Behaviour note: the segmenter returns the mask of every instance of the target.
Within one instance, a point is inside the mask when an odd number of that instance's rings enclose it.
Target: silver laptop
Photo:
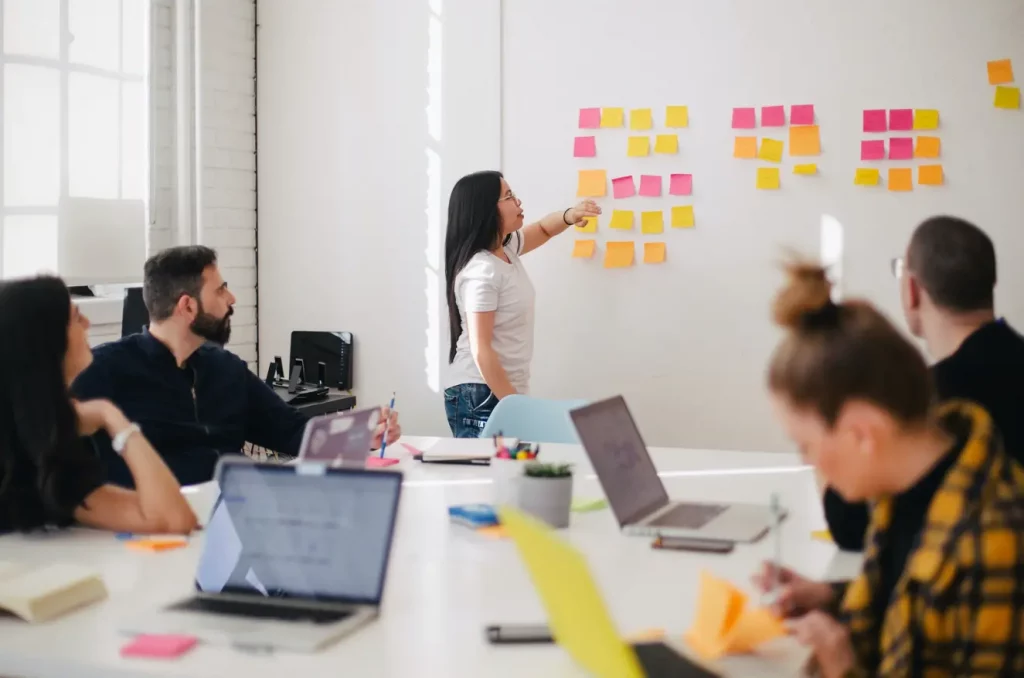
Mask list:
[[[126,633],[190,634],[205,642],[231,645],[247,649],[313,652],[375,620],[381,604],[402,485],[401,472],[327,467],[323,464],[258,464],[242,458],[221,458],[216,475],[221,491],[205,529],[205,538],[195,580],[196,594],[122,626]]]
[[[362,410],[333,413],[311,418],[307,423],[301,443],[298,458],[303,461],[324,463],[335,466],[339,465],[364,467],[371,448],[373,435],[380,420],[381,409],[376,407]]]
[[[765,534],[774,520],[769,506],[741,504],[714,504],[671,501],[649,455],[644,442],[623,398],[619,396],[571,411],[570,416],[620,526],[627,534],[676,536],[744,542],[755,541]]]

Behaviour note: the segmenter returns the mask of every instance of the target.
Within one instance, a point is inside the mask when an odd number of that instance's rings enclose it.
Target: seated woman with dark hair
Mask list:
[[[107,400],[76,402],[70,398],[68,386],[93,359],[87,337],[89,321],[72,302],[66,285],[56,277],[40,277],[0,283],[0,532],[29,531],[52,526],[63,527],[76,522],[101,529],[145,533],[188,533],[196,527],[196,518],[182,494],[177,481],[137,427]],[[131,470],[137,489],[132,491],[105,484],[100,464],[86,437],[105,430]]]

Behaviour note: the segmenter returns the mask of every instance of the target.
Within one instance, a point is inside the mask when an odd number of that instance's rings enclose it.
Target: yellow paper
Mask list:
[[[765,138],[761,140],[761,146],[758,154],[758,158],[764,160],[774,162],[781,162],[783,153],[783,142],[779,140]]]
[[[880,174],[878,168],[858,168],[855,174],[854,185],[870,186],[874,186],[878,185],[880,178]]]
[[[990,85],[998,85],[1012,83],[1014,79],[1012,67],[1012,63],[1010,59],[1003,59],[1001,60],[995,60],[987,62],[988,80]]]
[[[623,127],[624,123],[624,109],[620,107],[612,108],[601,108],[601,128],[616,128]]]
[[[820,154],[820,139],[819,128],[816,124],[806,126],[791,126],[789,134],[790,148],[789,152],[791,156],[815,156]]]
[[[926,185],[939,186],[944,184],[944,177],[942,165],[920,165],[918,168],[918,183],[921,185]]]
[[[672,207],[671,218],[671,224],[673,228],[689,228],[695,225],[694,209],[692,205],[687,205],[683,206],[676,206]]]
[[[630,130],[649,130],[653,127],[652,112],[649,107],[644,109],[634,109],[630,111]]]
[[[940,155],[940,141],[939,137],[929,136],[917,136],[914,155],[919,158],[938,158]]]
[[[890,168],[888,171],[888,190],[893,191],[911,191],[913,186],[913,177],[912,168]]]
[[[762,167],[757,170],[756,188],[762,190],[772,190],[779,189],[780,185],[780,176],[779,169],[774,167]]]
[[[634,262],[634,243],[631,241],[623,241],[621,242],[607,242],[604,263],[604,268],[619,268],[632,266]]]
[[[937,129],[939,124],[939,111],[932,109],[915,109],[914,113],[913,126],[914,130],[928,130]]]
[[[832,543],[834,541],[829,530],[827,529],[820,530],[816,530],[811,532],[811,538],[820,541],[824,541]]]
[[[666,122],[665,126],[669,128],[684,128],[688,127],[688,106],[668,106],[666,109]]]
[[[678,151],[678,136],[675,134],[656,135],[654,152],[662,154],[676,154]]]
[[[644,674],[634,652],[620,637],[612,619],[583,557],[576,549],[557,538],[551,530],[532,517],[509,507],[500,507],[499,514],[501,523],[505,526],[528,570],[548,617],[548,623],[556,642],[566,650],[572,658],[593,675],[603,677],[642,678]]]
[[[589,217],[584,217],[583,224],[575,227],[576,231],[582,233],[597,233],[597,216],[591,216]]]
[[[628,144],[627,155],[630,157],[639,157],[648,156],[650,152],[650,139],[646,136],[631,136],[628,140]]]
[[[609,226],[613,229],[626,230],[631,230],[633,227],[633,212],[628,210],[613,210]]]
[[[644,264],[658,264],[663,263],[666,259],[666,246],[664,242],[649,242],[644,244]]]
[[[641,231],[645,234],[658,234],[663,232],[664,228],[663,212],[659,210],[657,211],[644,211],[641,215]]]
[[[757,137],[735,137],[734,144],[733,158],[752,159],[757,157]]]
[[[594,254],[596,250],[596,240],[584,240],[580,239],[575,241],[572,253],[572,258],[591,258]]]
[[[727,635],[726,651],[736,654],[745,654],[751,652],[760,645],[786,634],[786,630],[782,621],[768,610],[764,608],[752,608],[744,611],[737,619]]]
[[[701,573],[700,590],[694,624],[684,637],[695,651],[705,659],[713,660],[726,654],[749,653],[761,644],[785,634],[785,628],[781,620],[764,608],[747,608],[747,597],[729,582],[713,576],[706,572]]]
[[[996,108],[1009,109],[1020,109],[1020,89],[1017,87],[997,86],[995,93],[994,105]]]
[[[605,170],[580,170],[578,173],[578,183],[577,196],[582,197],[604,197],[607,193],[607,182]]]
[[[793,173],[799,175],[813,175],[817,174],[817,164],[798,164],[794,166]]]

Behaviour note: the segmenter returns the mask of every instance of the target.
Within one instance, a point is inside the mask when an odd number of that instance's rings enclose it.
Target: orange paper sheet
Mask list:
[[[713,660],[727,654],[743,654],[752,652],[760,645],[785,634],[785,628],[782,621],[767,609],[747,607],[748,597],[726,580],[720,579],[707,572],[701,572],[700,591],[694,624],[684,637],[691,647],[704,659]]]
[[[1014,78],[1011,59],[1002,59],[987,62],[988,80],[990,85],[1000,85],[1014,82]]]
[[[644,264],[657,264],[664,263],[666,258],[666,246],[664,242],[649,242],[644,244]]]
[[[888,178],[887,182],[889,191],[911,191],[913,188],[913,175],[912,168],[890,168],[888,171]]]
[[[914,155],[919,158],[938,158],[940,155],[941,143],[939,137],[929,136],[917,136]]]
[[[796,126],[790,127],[789,136],[789,151],[791,156],[816,156],[820,154],[820,139],[819,128],[816,124],[806,126]]]
[[[604,268],[618,268],[631,267],[634,262],[634,243],[631,241],[617,241],[615,242],[607,242],[604,261]]]
[[[944,175],[942,165],[920,165],[918,168],[918,184],[923,185],[939,186],[944,184]]]
[[[605,170],[580,170],[578,173],[578,182],[577,197],[603,197],[607,195],[607,178]]]
[[[583,239],[575,241],[572,253],[572,258],[591,258],[594,254],[596,250],[596,240],[581,240]]]
[[[735,137],[733,158],[752,159],[757,158],[757,137]]]

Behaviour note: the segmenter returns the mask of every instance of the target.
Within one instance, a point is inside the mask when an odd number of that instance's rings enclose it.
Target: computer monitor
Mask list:
[[[148,326],[149,320],[148,311],[144,301],[141,287],[133,287],[127,289],[123,304],[121,337],[140,333]]]
[[[319,363],[324,363],[326,368],[325,386],[346,390],[351,389],[353,384],[353,335],[348,332],[314,331],[292,331],[291,336],[289,365],[294,365],[299,358],[303,361],[306,381],[315,383],[318,377],[317,367]]]

